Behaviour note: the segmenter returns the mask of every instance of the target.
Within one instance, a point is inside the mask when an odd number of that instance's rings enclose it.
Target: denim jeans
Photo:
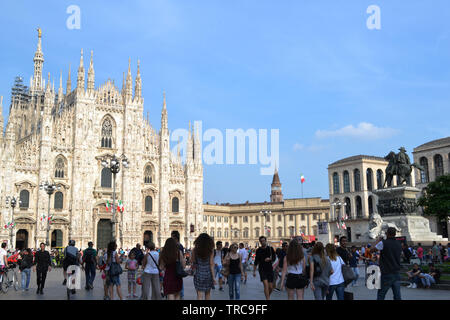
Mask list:
[[[31,275],[31,268],[27,268],[23,270],[22,269],[21,280],[21,285],[23,290],[29,288],[29,286]]]
[[[96,271],[96,266],[93,264],[86,264],[85,266],[86,286],[91,285],[93,285],[95,277]]]
[[[345,283],[343,281],[343,283],[335,285],[330,285],[328,290],[329,290],[328,294],[327,295],[326,300],[332,300],[333,295],[336,290],[337,300],[344,300]]]
[[[400,274],[398,273],[391,273],[389,274],[382,274],[381,277],[381,287],[378,291],[377,296],[377,300],[384,300],[387,292],[390,288],[392,288],[394,299],[395,300],[401,300],[400,283]]]
[[[356,285],[359,278],[359,271],[358,267],[352,267],[352,269],[354,272],[356,276],[356,279],[352,281],[352,286]]]
[[[421,280],[423,285],[426,286],[431,286],[431,284],[435,284],[436,283],[434,278],[429,274],[423,274],[423,273],[420,275],[424,277],[419,280]]]
[[[240,286],[241,274],[231,274],[228,276],[228,280],[229,290],[230,300],[233,300],[235,297],[235,300],[240,300]]]

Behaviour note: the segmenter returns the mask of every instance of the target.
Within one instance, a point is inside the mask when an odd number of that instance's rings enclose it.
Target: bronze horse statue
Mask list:
[[[383,188],[387,183],[387,187],[392,187],[392,182],[394,175],[398,175],[398,184],[401,185],[409,180],[413,167],[423,171],[424,169],[423,167],[416,163],[411,164],[408,155],[407,156],[406,151],[403,147],[398,150],[402,151],[396,154],[392,150],[388,155],[383,158],[388,161],[390,161],[385,171],[386,176],[384,181]]]

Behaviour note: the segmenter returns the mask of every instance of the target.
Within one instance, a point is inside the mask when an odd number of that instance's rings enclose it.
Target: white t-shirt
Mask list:
[[[244,248],[240,249],[239,250],[239,254],[241,257],[242,263],[246,263],[248,258],[248,251]]]
[[[147,258],[147,262],[144,272],[150,274],[159,274],[158,268],[153,260],[153,258],[156,262],[157,263],[159,263],[159,253],[155,251],[150,251],[149,253],[152,257],[148,256]]]
[[[345,264],[341,257],[337,255],[337,259],[334,261],[330,259],[329,260],[331,264],[333,270],[333,274],[330,276],[329,285],[336,285],[340,284],[344,282],[344,279],[342,273],[341,266]]]
[[[296,274],[302,274],[303,272],[303,260],[305,259],[301,259],[296,265],[287,265],[287,273]]]
[[[214,263],[218,265],[218,266],[222,266],[222,252],[224,251],[220,250],[217,250],[217,249],[215,250]]]
[[[0,249],[0,266],[4,266],[5,265],[4,262],[4,257],[7,257],[7,251],[5,249],[1,248]]]

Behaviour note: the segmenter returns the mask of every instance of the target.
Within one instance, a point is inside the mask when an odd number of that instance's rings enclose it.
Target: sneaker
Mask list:
[[[89,285],[90,289],[94,289],[93,285],[91,284]]]
[[[138,295],[133,294],[134,299],[135,298],[138,298]]]
[[[126,298],[129,298],[127,299],[131,298],[131,295],[127,295]]]
[[[243,283],[245,285],[247,283],[247,279],[245,279]]]
[[[67,282],[67,278],[66,280],[65,278],[62,284],[64,286],[65,286]]]
[[[408,288],[412,288],[412,284],[410,284],[406,287]]]
[[[44,293],[43,294],[43,289],[41,288],[40,290],[40,294],[43,295]]]
[[[36,294],[40,294],[40,288],[37,288],[36,293]]]
[[[417,285],[414,283],[412,286],[413,289],[417,288]]]

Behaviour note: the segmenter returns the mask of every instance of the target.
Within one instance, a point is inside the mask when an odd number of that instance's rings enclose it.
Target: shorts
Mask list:
[[[286,286],[289,289],[301,289],[305,288],[308,284],[309,280],[308,282],[307,278],[302,276],[298,274],[294,274],[290,273],[287,275]]]
[[[109,276],[107,273],[106,276],[106,285],[109,286],[114,286],[114,285],[118,286],[122,285],[120,283],[120,277],[119,275],[115,276]]]
[[[78,265],[69,259],[68,261],[68,259],[64,259],[63,262],[63,270],[66,271],[67,271],[68,267],[71,265]]]
[[[248,262],[243,262],[242,265],[244,273],[246,273],[248,266]]]
[[[267,280],[268,282],[273,283],[274,281],[274,272],[272,271],[266,271],[262,270],[264,271],[259,271],[260,276],[260,280],[262,281]]]
[[[223,265],[217,265],[216,267],[216,264],[214,268],[215,272],[215,277],[219,276],[218,277],[218,279],[222,279],[223,277],[222,272],[221,274],[222,266]]]

